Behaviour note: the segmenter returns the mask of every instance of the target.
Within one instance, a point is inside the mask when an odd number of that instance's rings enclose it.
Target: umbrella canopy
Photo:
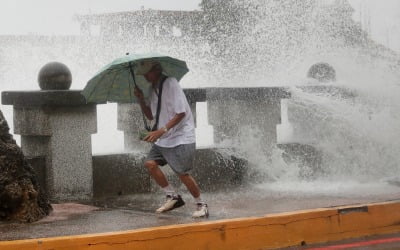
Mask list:
[[[82,94],[86,99],[87,103],[103,103],[107,102],[128,103],[137,102],[136,97],[134,94],[134,89],[136,85],[143,91],[145,98],[149,97],[151,86],[142,75],[136,75],[141,63],[148,60],[158,62],[161,64],[164,74],[171,77],[175,77],[179,81],[189,70],[185,62],[178,59],[156,53],[149,53],[147,54],[131,54],[117,59],[102,68],[93,78],[89,80],[86,86],[82,92]]]

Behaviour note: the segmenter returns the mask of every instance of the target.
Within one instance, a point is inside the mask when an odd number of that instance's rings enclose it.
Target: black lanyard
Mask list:
[[[156,121],[152,128],[148,125],[143,113],[144,124],[145,122],[145,127],[147,131],[154,131],[158,129],[159,118],[161,110],[161,100],[163,87],[164,81],[168,78],[164,76],[162,76],[163,78],[161,82],[160,83],[158,90],[158,95],[157,93],[158,99],[156,115]]]
[[[157,113],[156,111],[156,122],[151,130],[154,131],[158,129],[159,118],[161,110],[161,101],[163,86],[164,82],[166,79],[166,77],[163,77],[162,81],[160,83],[158,94]]]

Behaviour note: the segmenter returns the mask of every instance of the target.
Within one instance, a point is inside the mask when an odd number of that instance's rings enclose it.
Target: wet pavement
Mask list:
[[[148,194],[131,195],[97,199],[90,203],[62,203],[53,205],[54,211],[47,217],[37,222],[29,224],[6,222],[0,222],[0,240],[9,240],[37,238],[120,231],[176,224],[191,223],[201,221],[210,221],[224,219],[260,216],[267,214],[317,208],[370,203],[396,200],[400,200],[400,187],[388,184],[376,185],[365,184],[357,185],[348,185],[344,184],[332,185],[322,183],[293,183],[288,188],[288,184],[256,185],[252,187],[233,189],[222,192],[204,193],[203,198],[209,203],[210,211],[210,217],[206,219],[192,219],[191,215],[195,208],[194,202],[187,192],[182,193],[186,202],[185,206],[163,214],[155,214],[154,212],[163,200],[163,194],[159,192]]]

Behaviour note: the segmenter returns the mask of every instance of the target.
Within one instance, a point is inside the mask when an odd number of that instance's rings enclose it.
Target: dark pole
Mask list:
[[[129,68],[135,87],[138,88],[140,91],[140,89],[136,83],[134,72],[131,62],[129,62]],[[143,112],[143,110],[141,110],[142,112],[142,116],[144,124],[145,129],[148,131],[152,130],[151,129],[146,120],[145,116]],[[132,100],[131,89],[131,85],[129,84],[130,99]]]
[[[131,62],[129,62],[129,69],[135,86],[135,87],[139,88],[138,87],[136,83],[134,72]]]

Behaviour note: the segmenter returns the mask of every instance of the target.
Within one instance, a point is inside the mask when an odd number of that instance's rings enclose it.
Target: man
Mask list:
[[[195,129],[193,116],[190,107],[184,94],[176,78],[163,76],[161,65],[157,62],[149,60],[142,62],[136,73],[138,75],[143,75],[148,82],[152,85],[152,90],[148,103],[143,96],[143,92],[139,89],[135,87],[135,95],[138,99],[142,110],[146,117],[150,120],[157,119],[157,114],[159,94],[161,91],[161,108],[159,112],[158,126],[146,136],[143,140],[149,142],[154,143],[146,159],[144,164],[152,177],[156,182],[164,191],[167,197],[166,202],[155,212],[160,213],[169,211],[182,206],[185,204],[182,198],[169,183],[164,174],[159,167],[168,164],[188,189],[195,200],[197,208],[193,215],[194,218],[208,217],[208,205],[201,199],[200,190],[196,182],[189,173],[192,168],[195,151]]]

